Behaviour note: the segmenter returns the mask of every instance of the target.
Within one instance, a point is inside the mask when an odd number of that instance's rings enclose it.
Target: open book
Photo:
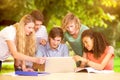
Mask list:
[[[113,73],[115,71],[111,70],[97,70],[91,67],[88,67],[84,68],[77,68],[75,72],[81,72],[94,73]]]

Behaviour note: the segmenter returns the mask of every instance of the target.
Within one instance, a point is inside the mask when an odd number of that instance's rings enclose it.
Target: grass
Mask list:
[[[120,58],[115,58],[114,61],[114,71],[116,72],[120,72]]]
[[[14,67],[13,64],[14,66],[13,62],[5,63],[3,62],[2,66],[1,75],[2,73],[6,73],[13,72],[14,71]]]
[[[14,64],[13,59],[14,58],[10,57],[4,62],[2,62],[2,68],[0,74],[12,72],[14,71]]]
[[[2,67],[1,74],[11,72],[15,71],[14,70],[14,66],[13,62],[6,62],[8,63],[4,62],[3,61]],[[119,61],[120,63],[120,58],[115,58],[114,61],[114,71],[116,72],[120,72],[120,66]]]

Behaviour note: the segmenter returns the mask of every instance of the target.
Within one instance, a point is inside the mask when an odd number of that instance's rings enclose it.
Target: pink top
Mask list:
[[[101,63],[106,55],[109,54],[113,54],[109,61],[105,67],[104,70],[113,70],[114,62],[114,48],[111,46],[107,46],[109,47],[106,47],[105,51],[101,56],[100,58],[96,59],[95,59],[93,54],[91,53],[87,53],[87,58],[91,61],[98,63]]]

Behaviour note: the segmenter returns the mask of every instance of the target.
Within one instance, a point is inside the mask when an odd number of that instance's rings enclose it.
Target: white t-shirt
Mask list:
[[[7,46],[6,40],[11,40],[15,42],[16,34],[16,30],[14,26],[12,25],[10,26],[8,26],[4,28],[4,29],[0,31],[0,60],[3,61],[7,58],[9,57],[10,53],[9,49],[8,48],[8,44]]]
[[[45,26],[41,25],[37,32],[35,33],[36,35],[36,37],[40,37],[41,39],[45,39],[47,42],[48,36],[47,31]]]

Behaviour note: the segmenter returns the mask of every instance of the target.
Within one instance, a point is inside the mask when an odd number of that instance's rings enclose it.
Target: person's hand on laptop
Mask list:
[[[76,56],[73,56],[73,58],[77,63],[77,61],[81,61],[87,63],[89,61],[87,59],[82,57],[78,55],[74,55]]]
[[[73,56],[73,58],[77,63],[77,61],[81,61],[81,57],[82,56],[77,55]]]
[[[37,57],[36,63],[40,64],[44,64],[46,60],[46,58],[44,57],[39,57],[38,59]]]

